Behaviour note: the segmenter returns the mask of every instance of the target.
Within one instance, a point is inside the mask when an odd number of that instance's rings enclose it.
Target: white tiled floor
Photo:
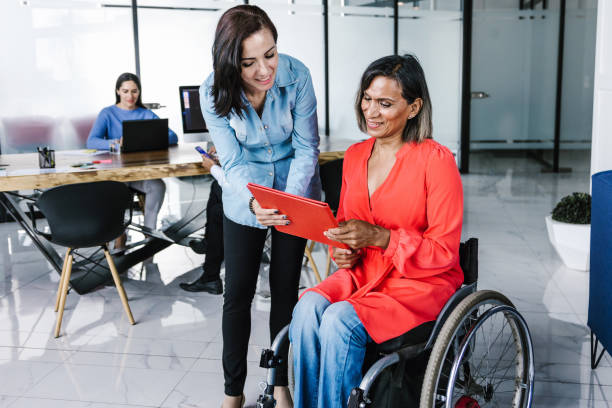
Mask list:
[[[224,391],[220,358],[222,297],[205,294],[190,294],[178,289],[178,283],[197,278],[203,257],[183,247],[173,246],[155,256],[159,274],[153,269],[140,280],[139,267],[131,271],[125,285],[137,324],[131,327],[127,322],[113,286],[82,296],[72,293],[68,298],[61,339],[51,337],[56,314],[52,311],[58,276],[14,223],[0,224],[0,407],[60,407],[64,408],[153,407],[217,407]],[[589,191],[588,153],[570,152],[563,156],[563,164],[575,170],[565,174],[541,173],[537,162],[522,156],[477,154],[473,156],[473,174],[463,176],[465,196],[464,239],[473,236],[480,238],[480,287],[498,290],[509,297],[528,321],[535,344],[536,368],[535,407],[608,407],[612,396],[612,359],[606,354],[598,370],[590,370],[589,330],[586,326],[588,299],[588,273],[567,269],[561,263],[547,239],[544,218],[559,198],[573,191]],[[258,366],[260,350],[268,344],[268,313],[254,308],[246,392],[248,405],[253,405],[266,372]],[[164,207],[162,216],[176,215],[192,200],[200,201],[206,198],[208,186],[200,180],[170,180],[168,188],[170,200]]]

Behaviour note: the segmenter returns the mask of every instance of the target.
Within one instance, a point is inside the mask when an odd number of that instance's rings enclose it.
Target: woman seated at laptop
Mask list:
[[[463,275],[459,263],[459,249],[462,223],[463,201],[461,181],[453,155],[447,148],[432,140],[431,104],[423,70],[414,56],[388,56],[373,62],[363,74],[355,105],[358,126],[371,137],[350,147],[345,154],[340,204],[337,217],[340,225],[325,232],[327,238],[347,244],[351,249],[333,248],[333,257],[341,269],[302,296],[295,308],[289,332],[294,354],[296,407],[339,407],[345,405],[351,390],[360,383],[366,346],[368,342],[380,343],[398,336],[426,322],[435,320],[445,303],[462,283]]]
[[[99,114],[90,132],[87,142],[87,148],[102,150],[109,150],[112,144],[119,148],[123,130],[122,121],[129,120],[160,119],[155,113],[143,106],[141,99],[141,84],[138,76],[130,73],[123,73],[117,78],[115,89],[115,104],[103,108]],[[156,229],[157,217],[163,201],[165,192],[165,183],[160,179],[137,181],[126,183],[132,188],[146,194],[144,217],[144,224],[146,228]],[[176,144],[178,140],[177,135],[169,128],[168,133],[169,144]],[[122,246],[120,241],[115,246]]]

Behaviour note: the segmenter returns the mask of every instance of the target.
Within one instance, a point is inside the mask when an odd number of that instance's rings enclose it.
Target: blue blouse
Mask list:
[[[88,149],[109,150],[111,141],[121,139],[123,130],[122,123],[125,120],[159,119],[155,113],[150,110],[139,107],[133,110],[127,110],[119,108],[115,104],[102,109],[97,118],[91,130],[86,145]],[[176,134],[170,128],[168,137],[170,145],[177,144],[178,139]]]
[[[261,118],[242,94],[246,107],[241,118],[233,112],[228,117],[219,117],[215,112],[211,89],[214,80],[212,72],[200,88],[200,97],[202,112],[225,174],[225,182],[222,186],[224,212],[226,217],[237,223],[253,227],[264,228],[250,211],[248,205],[251,195],[245,184],[251,182],[309,198],[320,199],[321,187],[318,169],[319,141],[316,100],[309,70],[303,63],[287,55],[280,54],[274,85],[267,93]]]

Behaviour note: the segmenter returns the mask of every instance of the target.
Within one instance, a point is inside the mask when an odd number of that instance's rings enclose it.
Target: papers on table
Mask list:
[[[106,150],[86,149],[80,149],[78,150],[70,150],[56,151],[57,156],[58,155],[80,156],[93,156],[110,153]]]
[[[0,176],[15,176],[34,175],[38,174],[59,173],[73,172],[74,170],[73,168],[66,166],[61,167],[49,168],[39,168],[19,169],[11,170],[10,167],[5,170],[0,170]]]

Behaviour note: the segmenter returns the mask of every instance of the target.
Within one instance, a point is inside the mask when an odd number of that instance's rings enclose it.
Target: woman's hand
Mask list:
[[[388,245],[390,237],[390,231],[382,227],[361,220],[351,219],[340,223],[338,227],[327,230],[324,234],[329,239],[347,244],[350,248],[357,249],[372,246],[377,246],[386,249]]]
[[[202,155],[202,166],[206,171],[210,173],[211,169],[214,165],[220,165],[218,159],[216,155],[216,150],[213,146],[208,150],[208,154],[212,157],[212,159],[207,157],[204,155]]]
[[[349,269],[353,267],[359,260],[361,258],[362,252],[361,250],[346,249],[338,248],[334,247],[332,255],[335,261],[339,268],[344,268]]]
[[[287,219],[286,215],[279,214],[277,209],[265,209],[260,206],[258,202],[254,198],[252,205],[257,221],[261,224],[265,226],[285,225],[289,225],[291,222]]]

